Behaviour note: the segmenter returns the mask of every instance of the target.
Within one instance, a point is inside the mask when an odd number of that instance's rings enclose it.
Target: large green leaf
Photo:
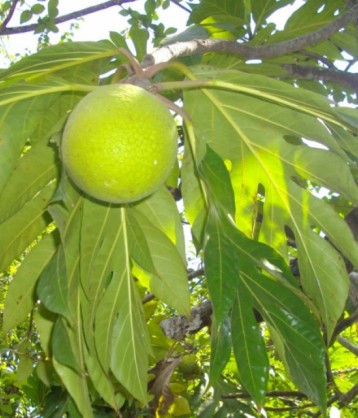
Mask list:
[[[79,364],[80,358],[78,355],[79,354],[76,346],[74,343],[75,342],[73,332],[66,322],[62,318],[58,318],[54,325],[51,341],[52,343],[52,352],[57,361],[66,366],[71,368],[78,373],[81,373],[81,365]]]
[[[319,328],[312,314],[301,299],[301,294],[292,278],[288,267],[277,253],[268,246],[248,238],[238,230],[233,221],[233,193],[229,176],[224,164],[218,155],[208,148],[207,153],[200,166],[200,171],[207,186],[207,194],[210,198],[210,206],[205,233],[207,237],[205,248],[205,269],[215,318],[218,324],[222,323],[228,313],[231,314],[232,341],[241,381],[256,403],[262,406],[267,387],[269,365],[265,347],[260,328],[257,324],[252,308],[259,307],[261,311],[265,310],[265,315],[272,315],[267,320],[273,328],[278,330],[283,345],[288,347],[290,361],[286,363],[293,376],[295,383],[323,408],[325,403],[325,392],[324,347]],[[262,282],[262,287],[273,297],[285,296],[274,310],[264,298],[252,295],[256,290],[249,288],[250,280],[256,284]],[[292,336],[285,329],[290,325],[293,335],[301,340],[295,343],[301,348],[295,352],[290,348]],[[302,359],[309,350],[315,350],[314,359],[308,359],[302,364]],[[314,367],[315,379],[306,376],[307,368]],[[221,345],[217,341],[213,348]],[[306,384],[311,379],[311,385]],[[259,272],[266,272],[264,276]],[[218,369],[220,364],[216,361]],[[223,347],[227,346],[222,341]]]
[[[286,232],[287,225],[292,231],[300,245],[298,257],[305,261],[300,272],[305,290],[315,302],[321,313],[322,319],[330,336],[344,307],[348,288],[347,276],[337,255],[333,259],[337,261],[331,269],[333,249],[327,249],[327,245],[309,245],[302,237],[309,237],[314,226],[331,238],[338,249],[357,266],[358,248],[349,229],[342,220],[328,205],[311,194],[306,185],[312,182],[341,194],[353,202],[358,202],[358,189],[349,168],[350,159],[318,118],[319,114],[333,123],[344,126],[345,122],[330,107],[323,97],[287,85],[267,78],[265,86],[263,76],[248,76],[232,71],[220,74],[213,72],[218,80],[230,81],[235,92],[210,89],[185,93],[185,108],[192,116],[196,137],[206,142],[227,161],[235,194],[236,221],[245,235],[252,236],[258,209],[262,204],[263,210],[259,239],[277,249],[286,259],[288,255]],[[301,138],[319,142],[330,148],[330,152],[306,145]],[[211,77],[210,71],[200,69],[197,77]],[[352,125],[347,125],[346,134],[351,136]],[[279,105],[291,101],[292,108]],[[324,241],[323,237],[317,235],[317,242]],[[247,91],[248,96],[237,91]],[[336,294],[335,300],[331,296],[332,292]],[[210,124],[207,115],[211,115]]]
[[[51,338],[54,325],[58,317],[58,315],[47,310],[41,302],[38,307],[34,313],[34,323],[39,334],[39,338],[42,350],[49,359],[52,355]]]
[[[262,332],[253,312],[253,305],[251,296],[240,279],[236,298],[231,315],[232,329],[232,339],[233,349],[238,367],[238,370],[241,382],[252,398],[258,407],[262,407],[267,388],[269,365],[265,344],[262,336]]]
[[[29,157],[23,162],[18,162],[25,149],[25,145],[32,145],[40,141],[48,141],[53,133],[61,129],[68,111],[72,109],[79,97],[93,88],[94,86],[74,84],[59,78],[53,78],[42,83],[36,84],[21,82],[5,87],[1,87],[0,93],[0,194],[3,189],[13,174],[18,177],[16,173],[20,171],[25,175],[25,165]],[[50,167],[54,157],[47,161]],[[60,93],[68,93],[62,97]],[[44,168],[45,160],[42,165]]]
[[[144,273],[145,272],[152,272],[152,274],[156,274],[156,272],[151,254],[146,238],[145,234],[140,223],[136,216],[132,216],[134,215],[133,211],[129,210],[128,212],[127,223],[128,227],[127,228],[129,240],[130,252],[134,264],[133,271],[137,278],[141,280],[142,284],[147,288],[149,288],[149,282],[150,278],[148,274]],[[146,280],[143,284],[143,276],[143,272]],[[140,270],[136,268],[140,266]],[[141,277],[138,277],[140,273]]]
[[[147,393],[147,382],[148,356],[151,352],[150,340],[148,330],[145,322],[142,304],[136,289],[131,275],[126,275],[122,277],[121,286],[121,292],[116,293],[122,297],[126,295],[126,300],[120,303],[117,318],[113,328],[111,347],[112,352],[110,366],[112,372],[121,384],[130,392],[132,396],[140,401],[144,404],[148,402]],[[113,288],[108,290],[113,292]]]
[[[199,167],[200,173],[202,174],[203,180],[208,185],[207,189],[208,193],[207,199],[215,205],[225,208],[227,215],[231,216],[234,220],[236,211],[235,204],[234,193],[228,171],[224,163],[220,157],[208,146],[206,150],[206,154]]]
[[[353,24],[348,26],[331,37],[331,39],[334,43],[336,45],[343,50],[344,50],[349,54],[353,56],[358,56],[358,31],[356,26],[353,22]]]
[[[83,199],[73,187],[65,180],[63,180],[59,190],[67,189],[67,199],[50,207],[50,211],[52,216],[55,221],[61,236],[61,243],[51,261],[45,268],[40,277],[37,289],[38,296],[48,310],[64,316],[70,321],[77,317],[78,305],[79,279],[79,233],[80,219],[83,203]]]
[[[234,191],[226,165],[219,155],[208,146],[205,157],[201,162],[199,169],[202,178],[202,182],[206,184],[206,194],[210,199],[210,208],[208,216],[208,226],[212,222],[221,224],[218,228],[218,233],[224,236],[229,234],[232,230],[236,231],[236,240],[241,242],[242,248],[242,253],[238,256],[244,261],[243,265],[247,264],[247,268],[255,268],[255,266],[268,272],[288,282],[293,286],[297,286],[296,280],[292,276],[291,272],[283,258],[271,247],[248,238],[238,229],[234,228],[235,209],[234,196]],[[206,234],[209,241],[210,241],[210,234]]]
[[[61,315],[57,320],[53,329],[51,339],[53,356],[52,361],[57,372],[81,414],[85,416],[92,416],[91,402],[89,396],[89,392],[85,362],[85,343],[83,329],[83,320],[81,306],[80,260],[79,255],[82,218],[84,199],[64,176],[59,191],[56,196],[56,203],[51,206],[51,214],[56,222],[61,238],[61,245],[57,251],[56,270],[52,278],[49,274],[41,277],[38,289],[39,296],[48,310],[55,312]],[[57,296],[61,297],[61,303],[65,310],[61,311],[58,304]]]
[[[49,218],[46,213],[48,202],[53,196],[56,185],[55,183],[50,183],[45,187],[22,208],[16,214],[0,225],[0,271],[4,271],[10,264],[14,260],[21,255],[21,254],[45,229],[49,222]]]
[[[206,80],[203,84],[215,88],[202,90],[202,97],[197,90],[189,90],[185,92],[187,110],[191,115],[193,110],[195,115],[195,126],[198,120],[207,120],[205,111],[209,111],[214,107],[222,108],[221,113],[214,112],[215,125],[220,121],[228,121],[229,114],[242,117],[244,131],[249,128],[258,137],[264,125],[269,131],[261,139],[264,143],[267,134],[278,133],[288,141],[303,138],[318,142],[327,147],[332,151],[346,158],[339,145],[325,127],[325,123],[332,123],[348,130],[351,134],[358,131],[354,116],[345,118],[346,109],[335,109],[326,97],[305,89],[298,89],[286,83],[261,75],[247,74],[239,71],[218,69],[211,67],[201,66],[192,68],[192,79]],[[208,136],[207,142],[218,141],[215,136]],[[197,125],[197,129],[204,135],[203,126]],[[230,130],[237,135],[237,129],[233,125]],[[206,126],[206,132],[216,127]],[[204,151],[205,147],[197,145],[198,149]],[[223,138],[223,142],[228,146],[228,139]],[[232,147],[237,148],[237,142],[233,141]],[[195,101],[196,108],[192,109]],[[353,115],[355,110],[350,109]],[[198,156],[202,155],[199,151]]]
[[[275,343],[288,370],[296,385],[324,410],[326,399],[325,382],[325,355],[324,344],[318,324],[310,310],[305,304],[307,300],[301,297],[296,287],[291,286],[287,281],[259,273],[255,265],[262,263],[263,271],[266,267],[263,261],[266,252],[270,253],[270,249],[257,242],[246,239],[225,214],[221,212],[221,231],[236,253],[231,261],[239,264],[240,272],[237,278],[237,288],[239,293],[243,285],[248,289],[239,294],[237,304],[232,311],[232,331],[234,350],[237,361],[242,382],[251,395],[258,403],[262,403],[266,387],[268,366],[260,335],[252,314],[253,306],[260,312],[276,336]],[[227,253],[224,248],[221,253],[216,255],[216,260],[226,259]],[[224,273],[228,273],[225,263],[221,263]],[[258,358],[252,354],[253,346],[257,352]],[[249,297],[244,296],[248,291]],[[247,322],[243,323],[246,317]]]
[[[22,262],[14,278],[10,284],[7,293],[5,303],[4,316],[3,331],[6,332],[17,325],[26,318],[35,305],[35,290],[38,278],[43,270],[54,254],[56,247],[56,240],[52,233],[44,237],[30,252]]]
[[[97,42],[69,42],[51,46],[40,50],[38,53],[25,57],[5,70],[0,71],[0,86],[8,85],[20,81],[33,81],[43,80],[49,76],[54,75],[65,78],[69,82],[81,82],[93,84],[97,79],[98,75],[113,69],[115,64],[111,62],[111,58],[120,54],[118,50],[110,41],[101,41]]]
[[[118,405],[119,401],[114,393],[114,389],[111,384],[109,368],[113,361],[113,372],[127,390],[143,400],[145,396],[143,385],[146,379],[148,347],[147,341],[141,337],[147,333],[144,317],[132,276],[128,249],[130,245],[124,224],[123,209],[117,205],[104,204],[85,199],[81,232],[81,281],[85,296],[82,300],[82,314],[84,318],[84,331],[89,352],[86,356],[90,376],[100,393],[108,399],[113,406]],[[114,326],[121,327],[119,331],[114,331]],[[124,357],[123,365],[117,362]]]
[[[114,408],[121,403],[121,397],[116,395],[111,382],[114,376],[131,395],[145,403],[148,360],[150,350],[149,337],[141,301],[132,276],[125,208],[99,202],[83,197],[65,176],[54,199],[57,203],[51,207],[51,214],[59,227],[62,243],[60,250],[62,262],[57,264],[61,269],[61,274],[55,274],[49,282],[49,275],[41,281],[37,292],[47,308],[63,315],[68,319],[70,326],[63,327],[53,336],[67,334],[61,338],[69,344],[63,349],[54,349],[55,367],[60,370],[64,369],[70,382],[64,382],[68,390],[74,390],[71,382],[79,377],[66,370],[69,367],[84,376],[83,370],[86,366],[91,380],[100,379],[93,384]],[[70,392],[79,410],[87,389],[84,381],[78,380],[83,390]],[[62,296],[62,305],[55,299],[55,295]],[[65,352],[72,352],[72,360],[69,364],[70,357]],[[53,280],[57,277],[62,280]]]
[[[0,192],[2,191],[24,149],[26,142],[33,136],[33,132],[38,128],[39,121],[44,113],[48,112],[52,105],[55,97],[51,94],[44,96],[41,95],[41,90],[36,94],[34,94],[35,87],[28,87],[16,86],[13,88],[2,88],[0,94],[0,135],[1,139],[0,144]],[[19,115],[23,116],[20,119]]]
[[[287,279],[291,279],[287,268],[278,255],[269,247],[249,239],[238,231],[235,235],[235,244],[233,246],[231,233],[235,225],[227,221],[228,219],[234,220],[235,214],[234,193],[229,175],[224,163],[218,155],[208,147],[205,157],[201,162],[200,169],[203,179],[207,185],[207,194],[211,204],[209,209],[208,218],[205,230],[206,239],[204,256],[207,281],[213,305],[213,312],[219,325],[229,313],[236,297],[241,270],[252,273],[257,267],[268,269],[264,262],[270,260],[271,265],[280,264],[280,272],[285,272]],[[240,252],[236,246],[240,247]]]
[[[3,222],[17,212],[43,188],[52,180],[58,176],[58,166],[59,162],[56,150],[45,142],[39,142],[30,149],[19,161],[4,189],[1,195],[0,218],[0,222]]]
[[[109,369],[124,387],[136,398],[145,404],[147,399],[146,388],[146,378],[148,366],[148,355],[150,351],[150,345],[148,332],[140,299],[131,274],[131,268],[125,210],[122,206],[119,210],[118,228],[116,230],[116,237],[113,241],[113,257],[114,267],[109,283],[103,290],[103,295],[98,305],[95,321],[95,340],[98,357],[105,372],[109,374]]]
[[[60,376],[63,383],[67,390],[71,395],[80,413],[79,416],[91,418],[93,417],[91,402],[89,396],[88,388],[86,384],[86,380],[84,372],[80,374],[76,372],[71,368],[67,366],[60,363],[54,357],[53,361],[55,369]]]
[[[205,247],[205,251],[204,256],[206,277],[213,307],[213,313],[219,326],[229,314],[236,296],[238,285],[238,280],[241,268],[236,251],[229,239],[222,230],[222,224],[219,212],[214,209],[211,209],[205,232],[208,237]]]
[[[230,17],[234,16],[238,18],[244,18],[244,8],[241,0],[224,1],[218,0],[203,0],[193,11],[190,16],[189,23],[200,23],[207,18],[212,17],[216,17],[221,16]]]
[[[218,327],[215,321],[213,321],[211,329],[211,346],[210,369],[210,380],[211,384],[215,384],[220,378],[224,369],[227,364],[229,360],[232,348],[231,329],[231,322],[228,316]]]
[[[321,0],[313,0],[308,3],[304,3],[298,10],[289,17],[285,25],[284,30],[274,35],[270,41],[271,42],[277,42],[297,37],[317,30],[330,23],[336,16],[337,10],[342,9],[342,5],[344,7],[344,0],[337,0],[333,2],[328,2]]]
[[[256,0],[251,2],[252,14],[254,20],[258,28],[262,25],[269,16],[277,10],[288,5],[289,4],[294,2],[294,0],[283,0],[279,1],[273,0]]]
[[[314,318],[301,299],[287,287],[278,282],[261,275],[250,276],[242,273],[241,278],[251,295],[252,299],[268,325],[277,348],[295,384],[302,391],[324,410],[326,406],[326,383],[325,360],[325,346],[318,326]]]
[[[109,41],[100,42],[66,43],[46,48],[35,54],[24,58],[7,69],[0,71],[0,84],[1,88],[0,101],[0,192],[6,183],[23,151],[25,143],[30,140],[32,144],[39,139],[47,139],[53,127],[72,108],[75,101],[70,97],[60,97],[61,92],[89,92],[98,81],[98,76],[102,71],[107,72],[116,65],[111,59],[118,54],[118,50]]]
[[[102,398],[115,410],[117,410],[124,404],[125,398],[116,388],[116,383],[112,381],[115,379],[109,379],[107,374],[104,371],[97,357],[89,354],[87,350],[85,350],[85,361],[88,374],[91,380],[94,387]]]
[[[206,217],[206,207],[201,183],[198,177],[197,172],[196,164],[194,160],[189,146],[186,146],[184,150],[184,154],[181,173],[182,185],[181,189],[185,208],[185,216],[191,225],[193,238],[195,244],[201,243],[203,240],[203,233]],[[201,248],[200,244],[198,247]]]
[[[176,204],[170,192],[164,187],[134,206],[146,216],[150,222],[168,236],[169,239],[175,244],[180,255],[185,262],[185,250],[184,237],[181,218]]]
[[[14,131],[21,134],[21,126],[36,128],[38,123],[42,116],[40,112],[44,113],[51,112],[49,103],[55,99],[57,93],[76,91],[89,92],[96,86],[87,84],[73,83],[58,77],[48,77],[45,81],[37,83],[21,82],[9,86],[5,86],[1,89],[0,98],[0,107],[4,121],[11,121],[15,115],[8,115],[11,111],[15,112],[23,108],[23,118],[20,119],[21,125]],[[49,101],[45,102],[44,96]],[[26,99],[29,101],[25,103]]]
[[[92,356],[95,352],[93,334],[97,308],[111,279],[114,270],[118,264],[117,260],[122,258],[121,250],[117,246],[118,239],[122,232],[122,221],[120,207],[103,204],[85,198],[84,203],[82,219],[80,249],[81,283],[85,296],[83,303],[83,314],[85,318],[84,328],[88,347]],[[114,324],[108,323],[108,333]]]
[[[52,330],[50,324],[54,324],[56,319],[55,313],[67,318],[68,323],[62,322],[63,317],[57,324],[62,324],[62,328],[56,327],[56,338],[52,341],[56,346],[60,344],[65,328],[72,322],[71,332],[75,333],[80,338],[78,315],[76,303],[78,292],[79,286],[73,286],[73,276],[77,274],[78,254],[76,242],[78,234],[78,223],[82,200],[78,192],[72,192],[72,201],[68,200],[51,206],[50,211],[57,224],[61,239],[60,245],[54,245],[59,243],[58,236],[55,242],[50,241],[50,247],[48,239],[53,239],[53,234],[42,239],[28,255],[32,268],[36,267],[39,280],[37,287],[37,296],[41,302],[37,317],[38,327],[45,352],[49,355],[53,351],[49,348]],[[50,262],[47,261],[53,253],[57,249]],[[55,199],[59,199],[61,193],[57,193]],[[61,184],[60,191],[66,188]],[[74,258],[68,255],[72,251]],[[76,353],[72,353],[77,361]],[[23,266],[26,267],[26,258]],[[42,265],[43,271],[39,270]],[[65,356],[61,357],[62,362]],[[41,257],[37,262],[37,267],[36,260]],[[59,329],[63,331],[59,333]]]
[[[176,247],[164,233],[150,222],[146,216],[139,210],[132,208],[128,214],[130,219],[134,216],[143,233],[152,261],[154,269],[147,271],[150,277],[150,287],[152,291],[160,300],[184,314],[189,315],[190,311],[188,280],[184,262]],[[146,266],[142,264],[138,254],[133,254],[134,261],[144,270]]]

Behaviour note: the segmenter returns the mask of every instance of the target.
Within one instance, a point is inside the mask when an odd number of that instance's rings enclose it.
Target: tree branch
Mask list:
[[[20,0],[13,0],[13,1],[10,8],[8,13],[6,17],[0,27],[0,35],[2,32],[3,28],[7,28],[6,27],[10,21],[15,11],[17,5],[19,1]]]
[[[191,10],[187,8],[180,3],[180,0],[170,0],[171,2],[186,12],[191,13]]]
[[[216,39],[201,39],[184,42],[179,42],[163,46],[158,48],[143,58],[142,67],[150,66],[162,62],[166,62],[176,58],[201,54],[209,52],[219,52],[228,53],[245,57],[247,59],[258,59],[271,58],[294,52],[328,39],[340,29],[346,26],[358,18],[358,3],[349,10],[349,11],[318,30],[314,32],[290,40],[268,45],[256,46],[246,45],[231,41]]]
[[[338,401],[339,406],[342,407],[349,405],[349,404],[358,394],[358,384],[356,384],[346,393],[341,396]]]
[[[292,398],[307,399],[307,395],[301,392],[295,391],[268,391],[266,394],[267,397],[283,397]],[[232,399],[245,398],[249,398],[252,396],[245,392],[237,392],[239,393],[224,394],[220,397],[223,399]]]
[[[119,6],[125,3],[129,3],[137,0],[110,0],[93,6],[92,6],[55,18],[54,23],[58,24],[90,14],[115,6]],[[5,20],[0,28],[0,35],[10,35],[29,32],[33,31],[38,27],[38,23],[20,26],[12,27],[6,27],[12,16],[9,11],[9,14]],[[18,0],[14,1],[15,6]]]
[[[358,74],[350,73],[345,72],[337,70],[322,68],[307,66],[303,66],[287,64],[282,66],[283,68],[287,70],[290,76],[302,79],[318,80],[323,81],[334,82],[338,83],[343,84],[351,88],[358,94]]]
[[[303,50],[298,51],[298,52],[310,58],[312,58],[320,62],[329,68],[334,69],[335,69],[334,64],[328,59],[323,56],[313,52],[304,50]]]
[[[349,391],[345,393],[338,392],[334,394],[331,398],[327,400],[327,406],[329,406],[336,402],[338,402],[338,403],[341,408],[347,406],[358,394],[358,384],[355,384]],[[317,418],[321,416],[321,412],[317,412],[317,413],[313,415],[313,417]]]
[[[337,339],[341,345],[350,351],[355,355],[358,357],[358,345],[352,343],[348,340],[345,338],[341,336],[340,335]]]
[[[342,320],[337,324],[332,336],[331,341],[335,341],[333,340],[343,331],[347,328],[351,326],[355,323],[358,322],[358,310],[356,310],[356,311],[349,316],[350,317],[345,318]]]

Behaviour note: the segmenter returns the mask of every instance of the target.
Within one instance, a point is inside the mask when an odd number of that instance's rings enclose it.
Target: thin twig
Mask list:
[[[338,401],[339,406],[342,407],[347,406],[358,394],[358,383],[357,383],[346,393],[341,396]]]
[[[192,280],[193,279],[201,276],[204,275],[204,268],[199,268],[199,269],[189,272],[187,278],[188,276],[188,280]]]
[[[343,72],[344,71],[335,70],[324,68],[320,68],[309,66],[303,66],[292,64],[286,64],[281,67],[288,71],[290,77],[313,80],[318,80],[331,82],[343,84],[353,89],[358,94],[358,74]]]
[[[150,302],[151,301],[155,299],[155,295],[152,293],[148,293],[150,294],[145,295],[142,300],[142,303],[143,305]]]
[[[189,13],[191,13],[191,10],[182,5],[178,0],[170,0],[172,4],[173,3],[174,4],[183,10]]]
[[[295,391],[268,391],[265,396],[272,397],[286,397],[303,399],[307,399],[307,395],[301,392]],[[221,396],[224,399],[232,399],[245,398],[249,398],[252,396],[245,392],[239,392],[237,393],[225,394]]]
[[[350,351],[355,355],[358,356],[358,345],[352,343],[348,340],[345,338],[341,336],[338,336],[337,341],[344,347]]]
[[[330,60],[323,56],[319,54],[312,52],[313,51],[300,50],[299,53],[310,58],[312,58],[320,62],[328,67],[328,68],[335,69],[334,65]]]
[[[20,0],[13,0],[13,1],[10,8],[8,13],[6,17],[0,27],[0,34],[2,34],[3,30],[6,29],[7,25],[10,21],[15,11],[17,5],[19,1]]]
[[[278,412],[297,411],[313,407],[316,405],[312,403],[309,403],[305,404],[296,406],[280,407],[265,407],[266,412],[267,411]],[[307,411],[306,412],[307,415],[313,416],[313,414]]]
[[[354,385],[349,391],[343,394],[341,393],[335,393],[327,402],[327,406],[329,406],[337,402],[341,408],[348,405],[358,394],[358,384]],[[312,416],[315,418],[317,418],[321,416],[321,412],[318,412]]]
[[[331,341],[333,342],[336,337],[343,331],[347,328],[348,328],[358,321],[358,310],[356,310],[356,311],[349,316],[350,317],[345,318],[342,320],[337,324],[332,336]]]

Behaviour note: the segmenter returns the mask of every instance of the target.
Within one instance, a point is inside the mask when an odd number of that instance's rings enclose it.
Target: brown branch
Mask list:
[[[340,335],[337,339],[340,344],[344,347],[350,351],[355,355],[358,356],[358,345],[352,343],[348,340],[345,338],[341,336]]]
[[[346,26],[358,18],[358,3],[347,12],[323,27],[314,32],[290,40],[268,45],[256,46],[246,45],[231,41],[216,39],[201,39],[184,42],[179,42],[163,46],[158,48],[143,58],[142,67],[150,66],[160,62],[167,62],[173,59],[186,56],[198,55],[209,52],[217,52],[228,53],[244,57],[247,59],[258,59],[271,58],[295,52],[328,39],[340,29]]]
[[[286,64],[281,67],[288,71],[289,75],[295,78],[314,80],[325,81],[343,84],[351,88],[358,93],[358,74],[351,73],[335,70],[324,68],[320,68],[308,66],[301,66],[293,64]]]
[[[329,68],[334,69],[335,69],[334,65],[330,60],[323,56],[319,54],[309,51],[304,50],[300,50],[299,53],[303,55],[321,62],[323,64]]]
[[[342,407],[347,406],[358,394],[358,384],[357,384],[351,388],[349,391],[341,396],[338,401],[339,406]]]
[[[341,408],[347,406],[358,394],[358,384],[354,385],[349,391],[343,394],[341,393],[335,393],[327,402],[327,406],[329,406],[336,402],[338,402],[338,403]],[[321,412],[317,412],[319,413],[313,415],[313,417],[317,418],[321,416]]]
[[[5,28],[6,28],[12,17],[15,11],[17,5],[19,1],[20,0],[13,0],[13,1],[10,8],[8,13],[6,17],[0,27],[0,34],[2,33]]]
[[[296,399],[305,400],[308,396],[301,392],[295,391],[269,391],[266,393],[266,397],[276,398],[280,398],[283,403],[289,403]],[[292,411],[296,411],[306,409],[315,406],[312,402],[304,403],[304,404],[288,406],[276,407],[272,407],[266,406],[263,408],[267,411],[278,412]],[[248,393],[244,392],[239,392],[237,393],[225,394],[220,397],[223,399],[247,399],[252,397]]]
[[[189,281],[193,279],[201,276],[204,275],[204,268],[199,268],[198,270],[194,270],[189,272],[187,276]]]
[[[274,412],[284,412],[288,411],[295,412],[299,411],[316,406],[315,404],[311,403],[307,403],[302,405],[283,407],[265,407],[266,412],[267,411]],[[307,411],[304,413],[309,416],[313,416],[313,414],[311,412]]]
[[[185,339],[187,335],[194,334],[198,332],[205,327],[211,328],[212,320],[211,321],[212,311],[212,303],[208,300],[204,300],[201,304],[192,308],[190,312],[190,318],[183,315],[178,315],[168,318],[164,319],[160,322],[160,326],[165,336],[176,341],[181,341]]]
[[[54,19],[54,23],[58,24],[90,14],[115,6],[119,6],[123,4],[136,1],[137,0],[110,0],[105,2],[79,10],[70,13],[62,16],[60,16]],[[11,27],[7,28],[6,25],[11,18],[11,15],[7,22],[0,27],[0,35],[10,35],[29,32],[34,31],[37,27],[39,23],[30,24],[21,26]]]
[[[337,324],[332,336],[331,341],[332,343],[336,337],[343,331],[347,328],[348,328],[358,321],[358,310],[356,310],[356,311],[349,316],[350,317],[345,318],[342,320]]]
[[[301,392],[295,391],[268,391],[266,394],[267,397],[287,397],[292,398],[307,399],[307,395]],[[225,394],[221,396],[224,399],[232,399],[245,398],[249,398],[251,397],[248,393],[244,392],[237,392],[239,393]]]
[[[180,3],[180,0],[170,0],[172,4],[173,3],[174,4],[186,12],[191,13],[191,10],[187,8]]]

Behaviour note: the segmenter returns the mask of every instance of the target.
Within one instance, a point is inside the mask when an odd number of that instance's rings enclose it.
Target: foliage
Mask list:
[[[343,220],[358,203],[357,171],[358,149],[356,144],[358,131],[356,75],[349,71],[357,63],[357,7],[338,1],[308,0],[291,15],[282,31],[269,18],[293,0],[232,1],[210,0],[179,2],[146,0],[143,13],[123,4],[121,13],[128,18],[128,31],[110,34],[110,39],[96,42],[65,42],[43,48],[0,71],[0,264],[3,308],[0,380],[2,416],[81,417],[196,416],[200,417],[261,416],[268,412],[282,416],[319,416],[328,408],[339,408],[348,418],[357,412],[357,337],[352,326],[358,310],[353,269],[358,267],[358,224]],[[74,106],[97,85],[123,81],[135,83],[151,80],[147,89],[158,94],[176,114],[180,138],[178,162],[165,187],[142,201],[128,205],[107,204],[90,198],[74,186],[63,169],[59,149],[63,127]],[[1,33],[9,34],[14,4],[20,7],[22,25],[39,15],[34,31],[43,35],[58,29],[58,2],[50,0],[28,5],[24,2],[4,2],[1,11],[4,22]],[[188,29],[172,38],[166,37],[174,31],[158,20],[159,9],[181,7],[188,11]],[[142,67],[130,54],[132,48]]]

